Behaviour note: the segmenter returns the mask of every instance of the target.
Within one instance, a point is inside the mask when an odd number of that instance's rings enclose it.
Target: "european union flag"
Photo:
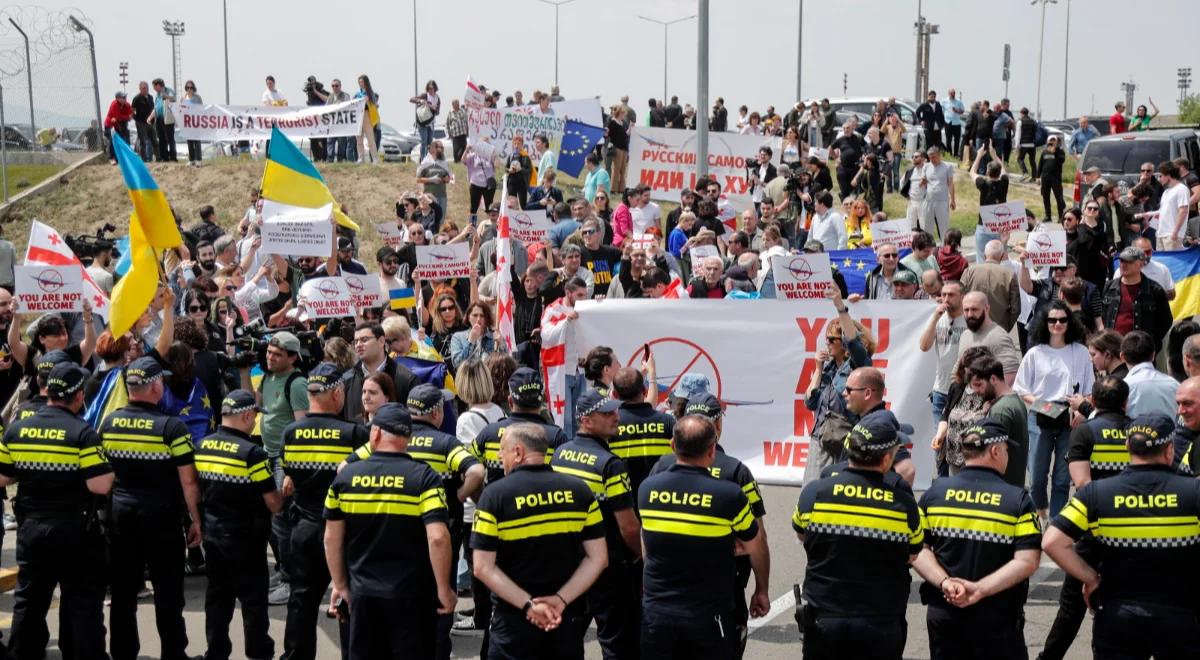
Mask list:
[[[557,166],[558,171],[573,177],[578,177],[583,168],[587,155],[602,141],[604,134],[604,128],[594,126],[568,119],[565,124]]]
[[[864,294],[866,286],[866,277],[878,264],[874,249],[870,248],[848,250],[836,250],[828,252],[830,259],[831,265],[836,267],[845,279],[848,292]],[[902,258],[912,251],[907,248],[900,250],[899,256]]]

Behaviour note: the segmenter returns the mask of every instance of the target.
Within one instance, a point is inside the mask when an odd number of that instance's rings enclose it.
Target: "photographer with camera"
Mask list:
[[[315,76],[309,75],[303,89],[306,96],[306,106],[319,106],[326,105],[329,95],[323,84],[317,80]],[[327,138],[312,138],[310,142],[312,159],[315,162],[327,160]]]
[[[771,161],[774,151],[768,146],[762,146],[754,156],[746,158],[745,162],[747,178],[756,214],[761,216],[761,207],[764,190],[768,184],[778,176],[776,167]]]

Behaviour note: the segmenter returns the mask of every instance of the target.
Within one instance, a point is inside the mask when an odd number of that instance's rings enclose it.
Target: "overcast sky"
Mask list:
[[[356,75],[367,72],[380,96],[383,119],[403,130],[412,124],[412,112],[405,100],[413,94],[412,1],[229,0],[229,47],[231,102],[257,104],[266,74],[273,74],[293,105],[303,103],[303,80],[312,73],[325,83],[338,76],[353,90]],[[1178,97],[1176,69],[1189,65],[1200,75],[1200,1],[1158,0],[1140,5],[1123,0],[1077,0],[1072,4],[1069,113],[1111,113],[1113,101],[1123,97],[1119,83],[1132,79],[1138,84],[1135,105],[1152,96],[1164,114],[1175,114]],[[416,0],[420,82],[437,79],[445,98],[460,97],[466,76],[501,91],[548,89],[554,78],[554,8],[536,0]],[[805,3],[803,89],[805,97],[842,96],[842,73],[848,76],[848,95],[912,97],[914,86],[916,0],[843,0]],[[685,0],[576,0],[561,7],[559,81],[567,99],[600,95],[606,104],[627,93],[639,113],[650,96],[662,96],[663,28],[637,18],[638,14],[665,20],[696,13],[696,2]],[[102,0],[38,0],[47,9],[78,7],[95,26],[103,106],[118,88],[118,62],[129,62],[131,81],[171,77],[171,51],[161,26],[162,19],[185,21],[187,34],[182,40],[182,77],[195,80],[206,102],[224,102],[221,0],[157,3]],[[1015,106],[1035,107],[1040,8],[1024,0],[924,0],[924,13],[941,28],[931,47],[931,86],[938,91],[956,86],[968,101],[1004,95],[1001,73],[1003,43],[1013,44],[1010,96]],[[715,0],[711,3],[710,100],[721,94],[732,108],[744,103],[754,109],[785,108],[794,101],[798,2],[777,0]],[[1045,118],[1062,116],[1066,0],[1059,0],[1047,8],[1042,103]],[[694,104],[696,97],[696,20],[670,27],[669,93]]]

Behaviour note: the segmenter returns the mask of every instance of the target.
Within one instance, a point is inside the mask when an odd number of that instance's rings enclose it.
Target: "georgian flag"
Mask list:
[[[566,381],[567,369],[566,352],[570,322],[567,313],[571,310],[561,297],[548,305],[543,312],[540,325],[541,347],[540,356],[547,404],[556,425],[563,426],[566,406]]]
[[[510,227],[509,209],[507,209],[507,177],[505,175],[501,189],[501,214],[498,221],[496,244],[497,341],[509,353],[514,352],[517,343],[513,326],[514,296],[512,290],[512,281],[511,268],[513,261]]]
[[[77,257],[58,232],[51,227],[35,220],[31,224],[30,234],[24,264],[29,265],[60,266],[77,265],[82,273],[84,297],[94,312],[108,322],[110,311],[109,298],[90,276]]]

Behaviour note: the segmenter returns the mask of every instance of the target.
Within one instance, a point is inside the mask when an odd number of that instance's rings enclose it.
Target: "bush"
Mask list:
[[[1179,114],[1180,122],[1184,124],[1200,124],[1200,94],[1193,94],[1186,97],[1179,105]]]

